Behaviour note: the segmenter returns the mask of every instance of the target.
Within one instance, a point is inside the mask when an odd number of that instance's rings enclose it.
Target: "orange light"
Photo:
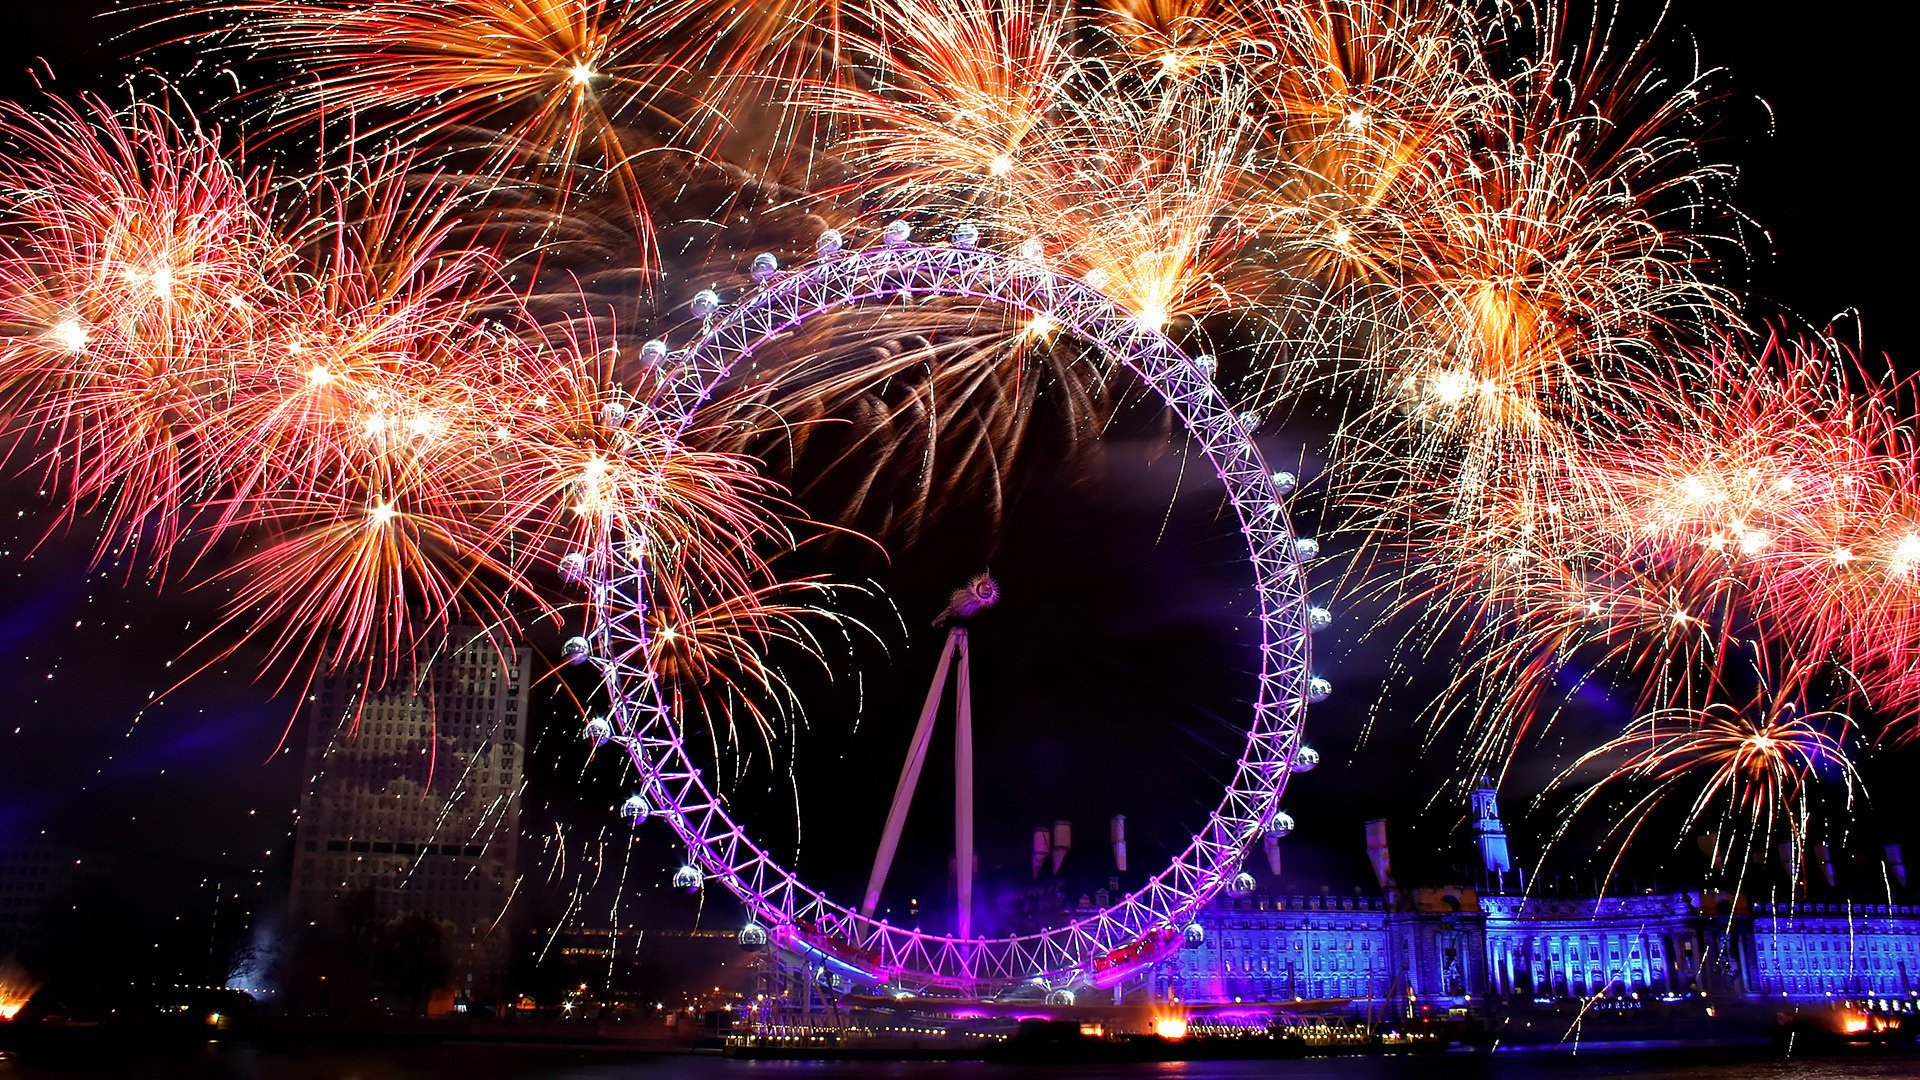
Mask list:
[[[1156,1019],[1154,1023],[1154,1034],[1162,1038],[1172,1041],[1184,1039],[1188,1033],[1189,1024],[1185,1016],[1168,1016]]]

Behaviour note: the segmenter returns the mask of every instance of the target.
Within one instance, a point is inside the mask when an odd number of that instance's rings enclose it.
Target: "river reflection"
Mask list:
[[[1783,1060],[1731,1051],[1694,1051],[1683,1054],[1471,1055],[1384,1057],[1073,1066],[992,1065],[975,1062],[753,1062],[714,1057],[478,1046],[313,1051],[273,1050],[243,1046],[211,1046],[199,1053],[160,1061],[142,1060],[137,1048],[126,1047],[110,1061],[61,1063],[31,1062],[0,1056],[0,1080],[89,1080],[130,1077],[164,1080],[835,1080],[1143,1080],[1233,1080],[1270,1077],[1285,1080],[1611,1080],[1625,1076],[1650,1080],[1893,1080],[1920,1077],[1920,1055],[1883,1053]]]

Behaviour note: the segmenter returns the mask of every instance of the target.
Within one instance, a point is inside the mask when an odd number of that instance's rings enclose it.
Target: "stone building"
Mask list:
[[[1198,1004],[1348,1000],[1390,1010],[1416,1001],[1454,1006],[1492,998],[1541,1000],[1711,994],[1908,999],[1920,997],[1920,899],[1909,894],[1897,847],[1887,849],[1883,900],[1869,904],[1845,900],[1753,904],[1712,891],[1574,897],[1528,892],[1513,866],[1492,783],[1484,779],[1472,796],[1476,849],[1483,863],[1483,886],[1402,887],[1393,879],[1382,822],[1369,822],[1368,844],[1379,892],[1355,895],[1226,895],[1200,914],[1185,932],[1186,947],[1158,964],[1150,982],[1157,998]]]

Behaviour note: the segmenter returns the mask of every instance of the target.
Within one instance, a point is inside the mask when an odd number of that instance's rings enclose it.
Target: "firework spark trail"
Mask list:
[[[215,0],[183,3],[157,20],[160,25],[215,26],[214,39],[233,55],[277,65],[287,73],[257,95],[270,133],[295,136],[343,119],[352,123],[351,142],[405,147],[429,157],[466,161],[485,184],[504,190],[530,186],[557,193],[561,207],[602,190],[616,193],[639,243],[642,270],[657,270],[653,205],[668,197],[648,183],[662,153],[706,159],[769,127],[777,144],[800,145],[811,136],[779,104],[800,81],[833,81],[843,76],[845,21],[917,24],[922,1],[849,5],[781,0],[743,5],[712,0],[384,0]]]
[[[967,199],[974,188],[1013,176],[1023,156],[1051,134],[1053,109],[1068,102],[1065,84],[1074,61],[1067,36],[1073,21],[1065,6],[1034,0],[915,0],[914,10],[880,23],[858,45],[882,67],[868,86],[828,80],[802,87],[797,94],[800,103],[835,117],[850,132],[842,153],[856,171],[857,182],[906,205],[920,205],[945,189]]]
[[[1174,78],[1107,48],[1070,48],[1077,40],[1114,45],[1114,38],[1062,5],[1040,3],[927,0],[913,19],[857,44],[877,58],[882,75],[870,84],[824,83],[803,88],[798,102],[832,116],[848,133],[833,149],[833,164],[846,178],[824,192],[956,218],[1096,284],[1154,325],[1238,310],[1270,290],[1268,262],[1246,256],[1246,247],[1261,237],[1264,222],[1242,218],[1265,210],[1249,193],[1264,183],[1260,121],[1249,112],[1253,91],[1230,78]]]

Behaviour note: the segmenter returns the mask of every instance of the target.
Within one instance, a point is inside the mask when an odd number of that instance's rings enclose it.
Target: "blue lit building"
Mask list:
[[[1804,903],[1796,905],[1755,904],[1748,921],[1748,931],[1740,941],[1748,991],[1774,996],[1801,997],[1824,996],[1898,998],[1920,995],[1920,908],[1913,905]]]
[[[1486,917],[1486,949],[1491,995],[1542,998],[1588,997],[1601,992],[1684,994],[1726,985],[1719,977],[1732,972],[1704,969],[1717,938],[1715,928],[1727,924],[1706,914],[1698,897],[1688,894],[1665,893],[1594,899],[1491,894],[1479,898]]]
[[[1369,1000],[1464,999],[1487,994],[1488,978],[1485,960],[1486,920],[1471,889],[1452,887],[1389,892],[1389,896],[1254,896],[1220,899],[1195,921],[1200,933],[1189,932],[1190,946],[1161,964],[1154,978],[1159,996],[1190,1003],[1253,1002],[1341,999]]]
[[[1508,841],[1497,807],[1496,789],[1490,777],[1483,773],[1471,796],[1476,843],[1483,867],[1497,881],[1503,881],[1513,870]]]
[[[1189,946],[1162,964],[1155,974],[1157,997],[1189,1002],[1278,1001],[1330,998],[1385,998],[1403,967],[1394,953],[1388,910],[1379,897],[1263,896],[1221,899],[1199,917],[1200,934],[1189,931]]]
[[[1920,998],[1920,902],[1861,904],[1844,899],[1751,904],[1711,891],[1575,897],[1530,893],[1515,870],[1492,784],[1484,780],[1472,794],[1473,828],[1483,885],[1403,888],[1392,879],[1382,823],[1369,823],[1369,852],[1380,888],[1373,895],[1258,895],[1221,897],[1187,929],[1188,946],[1159,965],[1152,979],[1156,997],[1195,1004],[1352,1000],[1356,1007],[1390,1009],[1413,1003],[1471,1006],[1476,1001],[1743,995],[1781,998]],[[1897,848],[1888,847],[1882,869],[1885,898],[1906,896],[1907,881]],[[1832,888],[1831,866],[1822,859],[1822,875]]]

